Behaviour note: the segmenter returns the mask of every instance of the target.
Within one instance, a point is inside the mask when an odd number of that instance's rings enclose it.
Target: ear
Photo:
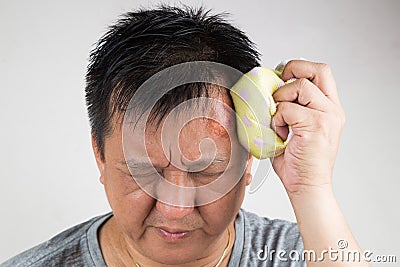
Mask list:
[[[104,176],[105,164],[101,157],[101,154],[99,149],[98,148],[95,137],[94,136],[92,131],[91,134],[91,139],[92,147],[96,161],[100,174],[100,181],[103,185],[104,183]]]
[[[253,160],[253,156],[249,153],[249,154],[246,167],[245,172],[246,186],[250,185],[251,181],[252,181],[252,177],[251,170]]]

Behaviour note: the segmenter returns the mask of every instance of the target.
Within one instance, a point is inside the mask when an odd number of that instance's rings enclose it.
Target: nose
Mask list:
[[[187,172],[178,170],[171,171],[167,170],[168,171],[164,171],[164,180],[160,182],[157,188],[157,197],[156,208],[166,219],[171,220],[176,220],[180,219],[193,212],[194,208],[194,194],[195,196],[193,185],[191,182]]]
[[[168,220],[178,220],[183,218],[194,211],[194,207],[181,207],[168,204],[158,201],[157,202],[156,206],[158,211]]]

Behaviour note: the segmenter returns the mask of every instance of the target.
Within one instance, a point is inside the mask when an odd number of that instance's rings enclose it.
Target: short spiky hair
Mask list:
[[[102,158],[104,161],[104,140],[112,131],[111,121],[114,115],[123,113],[128,105],[131,98],[140,85],[153,75],[161,70],[176,64],[192,61],[211,61],[221,63],[234,68],[244,73],[259,65],[259,54],[256,50],[254,45],[244,33],[230,24],[225,19],[226,13],[214,15],[200,7],[196,9],[185,6],[181,8],[162,5],[154,9],[142,9],[124,14],[106,33],[98,42],[96,47],[91,51],[89,64],[86,79],[86,100],[91,129]],[[184,100],[200,96],[207,92],[207,86],[195,86],[185,85],[177,90],[173,90],[160,100],[157,107],[160,111],[158,116],[162,118],[173,107]]]

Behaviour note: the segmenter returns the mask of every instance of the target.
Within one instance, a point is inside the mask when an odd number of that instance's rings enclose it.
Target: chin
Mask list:
[[[179,265],[194,261],[198,259],[199,258],[198,251],[193,250],[189,250],[187,246],[182,248],[167,247],[161,251],[152,251],[150,256],[149,254],[148,257],[152,259],[152,260],[162,264],[173,265]]]

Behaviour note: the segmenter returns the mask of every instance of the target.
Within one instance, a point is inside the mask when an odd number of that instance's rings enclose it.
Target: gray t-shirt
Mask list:
[[[305,262],[300,259],[303,252],[303,245],[297,224],[282,220],[271,220],[241,209],[239,212],[235,222],[235,229],[236,233],[234,245],[228,267],[249,266],[249,267],[284,266],[305,266]],[[101,252],[97,235],[98,231],[101,226],[113,214],[110,213],[100,216],[66,230],[51,239],[16,256],[1,264],[0,267],[53,266],[106,266]]]

